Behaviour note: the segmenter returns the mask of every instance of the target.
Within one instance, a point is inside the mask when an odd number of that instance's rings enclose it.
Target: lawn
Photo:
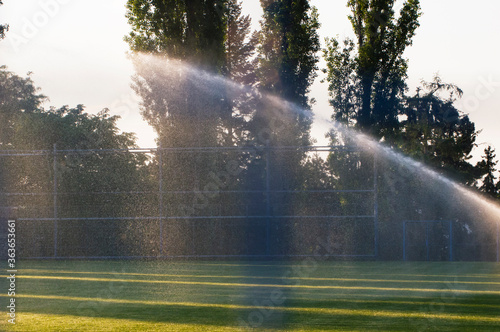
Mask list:
[[[5,312],[8,301],[6,275],[2,275],[0,300],[4,313],[0,329],[10,331],[232,331],[252,329],[258,330],[313,331],[417,331],[429,330],[450,331],[500,331],[500,265],[495,263],[438,262],[434,263],[370,262],[327,262],[308,259],[294,262],[236,262],[96,261],[23,261],[19,263],[16,281],[16,325],[9,324]]]

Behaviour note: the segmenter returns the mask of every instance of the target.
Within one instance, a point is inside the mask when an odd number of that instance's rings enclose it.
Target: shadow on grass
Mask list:
[[[380,305],[352,307],[343,306],[337,301],[320,302],[310,301],[295,303],[301,308],[232,308],[209,305],[165,304],[136,304],[95,301],[57,300],[42,301],[36,298],[19,298],[19,311],[41,314],[78,316],[83,317],[123,319],[157,323],[192,324],[198,324],[216,327],[255,328],[265,328],[285,330],[346,330],[371,331],[375,330],[394,331],[410,331],[433,330],[447,331],[468,330],[495,331],[500,329],[499,319],[489,321],[484,317],[489,313],[479,311],[475,313],[467,312],[444,312],[438,309],[434,312],[426,306],[412,306],[395,308],[385,307]],[[429,312],[430,317],[415,316],[411,313],[423,314]],[[387,312],[399,314],[399,317],[388,317]],[[440,318],[432,317],[432,314],[446,314]],[[272,318],[277,316],[281,317],[280,321]],[[465,315],[470,318],[456,318]],[[339,310],[333,313],[328,309]],[[363,314],[355,314],[359,310]],[[306,309],[311,307],[312,311]],[[449,314],[448,318],[443,317]]]

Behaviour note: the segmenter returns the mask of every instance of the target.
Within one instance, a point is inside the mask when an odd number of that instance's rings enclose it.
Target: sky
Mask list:
[[[121,130],[136,133],[140,147],[153,147],[155,135],[152,130],[141,118],[138,104],[139,100],[130,87],[133,68],[126,55],[129,46],[122,39],[130,31],[125,15],[125,0],[4,0],[4,5],[0,7],[0,23],[11,25],[5,39],[0,42],[0,65],[6,65],[9,70],[22,76],[31,71],[34,82],[50,100],[45,106],[56,106],[84,104],[88,112],[95,113],[106,107],[115,115],[121,115],[119,126]],[[408,84],[412,94],[422,80],[430,81],[438,72],[444,82],[457,84],[464,92],[463,98],[456,103],[457,107],[469,116],[481,132],[477,140],[478,146],[474,153],[475,159],[480,158],[488,144],[496,147],[500,157],[500,44],[498,39],[500,32],[500,0],[421,0],[423,15],[412,46],[404,54],[409,59]],[[346,6],[347,0],[312,0],[311,4],[318,8],[321,27],[319,33],[322,41],[327,37],[354,37],[348,17],[349,11]],[[316,117],[312,133],[318,144],[326,144],[325,133],[329,129],[328,121],[333,111],[328,102],[327,84],[320,82],[324,75],[320,73],[311,89],[311,96],[318,101],[313,109]],[[258,0],[243,0],[243,12],[252,16],[254,29],[258,28],[261,11]],[[405,1],[397,0],[395,8],[400,8]],[[326,67],[321,60],[319,68]]]

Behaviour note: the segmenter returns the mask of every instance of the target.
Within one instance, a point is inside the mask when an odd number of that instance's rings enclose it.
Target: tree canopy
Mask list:
[[[453,84],[442,82],[441,77],[437,76],[430,82],[422,82],[422,87],[418,88],[414,96],[406,97],[402,113],[403,119],[400,123],[399,143],[398,147],[408,155],[429,165],[442,170],[448,175],[461,182],[471,185],[478,177],[482,176],[480,169],[470,164],[471,153],[475,146],[477,134],[474,123],[470,121],[468,115],[464,114],[454,106],[455,101],[462,96],[462,90]]]
[[[493,198],[500,198],[500,181],[495,182],[497,179],[496,175],[497,171],[496,167],[498,162],[495,158],[496,158],[495,151],[490,145],[484,151],[483,161],[482,159],[478,164],[478,166],[482,171],[485,175],[482,181],[480,188],[486,194]]]
[[[418,0],[406,0],[397,14],[394,10],[395,1],[361,0],[349,0],[348,5],[351,10],[350,20],[357,40],[347,39],[343,41],[333,38],[327,39],[327,46],[323,51],[326,62],[326,80],[329,84],[330,103],[334,110],[331,119],[369,134],[379,141],[435,168],[463,183],[471,185],[484,174],[479,167],[469,163],[478,132],[468,116],[454,106],[455,101],[462,96],[462,90],[453,84],[443,82],[438,75],[430,82],[422,82],[415,95],[408,95],[407,80],[408,60],[403,57],[404,51],[410,46],[420,24],[421,8]],[[334,131],[330,133],[333,142],[338,142],[340,133]]]
[[[0,24],[0,40],[4,38],[5,36],[5,32],[8,31],[9,26],[5,24]],[[0,0],[0,6],[3,5],[3,2]]]
[[[350,20],[356,37],[356,42],[348,39],[343,44],[336,39],[328,39],[324,54],[327,61],[327,79],[330,84],[329,90],[332,97],[332,105],[337,107],[335,118],[354,123],[360,129],[373,135],[378,138],[390,139],[398,128],[398,114],[406,87],[407,70],[408,62],[403,56],[405,49],[412,44],[412,39],[419,25],[418,20],[421,14],[419,0],[406,0],[399,13],[394,12],[395,0],[349,0],[348,5],[351,10]]]
[[[2,67],[0,71],[0,119],[0,149],[15,151],[52,151],[55,144],[58,150],[83,150],[92,149],[98,151],[113,149],[126,149],[135,147],[135,133],[121,133],[116,123],[120,116],[110,115],[110,110],[104,109],[95,115],[85,112],[83,104],[72,108],[67,106],[45,109],[41,106],[47,99],[35,85],[30,76],[23,78]],[[140,176],[141,168],[145,167],[146,156],[140,155],[114,155],[103,152],[87,156],[84,151],[58,156],[58,169],[61,178],[59,185],[69,191],[93,191],[97,188],[111,190],[119,188],[131,188],[147,181]],[[6,192],[49,191],[52,167],[46,164],[45,156],[34,156],[15,161],[11,158],[1,158],[1,174],[8,174],[3,180],[2,186]]]
[[[227,0],[155,0],[151,1],[135,0],[127,0],[127,17],[132,30],[125,39],[129,44],[132,51],[165,54],[172,58],[187,60],[193,63],[206,66],[211,69],[217,69],[223,66]]]
[[[309,5],[309,0],[288,1],[260,0],[264,13],[261,23],[259,50],[259,77],[260,87],[264,90],[280,97],[297,105],[307,112],[311,107],[308,93],[311,85],[317,74],[317,63],[319,59],[317,54],[320,49],[318,30],[319,26],[317,10]],[[311,118],[301,112],[296,112],[292,124],[285,126],[287,133],[275,133],[278,137],[282,136],[281,141],[285,141],[290,145],[310,145],[310,132]]]

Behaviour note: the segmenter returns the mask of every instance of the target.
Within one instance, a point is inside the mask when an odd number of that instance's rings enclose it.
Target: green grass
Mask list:
[[[11,331],[233,331],[249,329],[299,331],[472,331],[500,331],[500,265],[493,263],[318,262],[310,259],[302,262],[277,263],[201,262],[85,261],[25,261],[19,263],[16,284],[16,325],[8,324],[5,313],[0,324],[0,329]],[[2,275],[0,301],[4,312],[8,302],[6,277]]]

